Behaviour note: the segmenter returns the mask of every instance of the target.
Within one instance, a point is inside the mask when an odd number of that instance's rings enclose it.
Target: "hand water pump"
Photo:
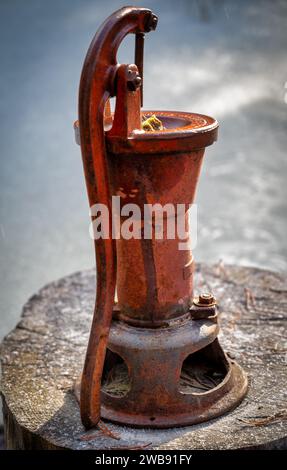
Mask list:
[[[82,377],[77,387],[83,424],[88,428],[96,425],[101,417],[116,422],[134,426],[163,427],[188,425],[211,419],[235,407],[246,393],[247,379],[242,369],[224,353],[217,339],[219,331],[216,302],[211,293],[203,293],[197,298],[193,298],[193,282],[194,264],[191,249],[187,248],[189,236],[184,250],[179,249],[180,238],[177,233],[172,237],[168,236],[169,215],[163,214],[162,238],[157,237],[154,229],[151,237],[145,237],[144,214],[145,206],[160,208],[169,205],[184,207],[185,224],[188,226],[188,208],[193,201],[205,149],[217,139],[218,122],[211,117],[195,113],[162,111],[142,111],[144,34],[157,27],[157,18],[148,8],[124,7],[113,14],[103,23],[92,41],[83,66],[79,96],[79,121],[75,124],[76,136],[81,147],[90,207],[99,204],[107,208],[107,229],[102,237],[95,240],[97,272],[96,304]],[[120,205],[119,228],[123,228],[129,216],[129,211],[124,205],[136,204],[140,211],[137,237],[113,236],[111,228],[113,224],[112,197],[118,197]],[[126,34],[135,34],[135,64],[118,64],[117,51]],[[110,112],[109,97],[116,97],[115,112]],[[156,230],[156,223],[153,217],[151,227]],[[173,214],[176,223],[178,216]]]

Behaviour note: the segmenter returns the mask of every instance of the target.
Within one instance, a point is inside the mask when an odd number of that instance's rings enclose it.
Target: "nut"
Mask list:
[[[152,13],[148,16],[146,23],[145,24],[145,31],[148,32],[155,30],[157,26],[158,21],[158,17]]]
[[[134,69],[130,66],[127,72],[128,72],[127,77],[127,84],[128,90],[132,91],[136,91],[141,85],[142,81],[137,69]]]
[[[199,295],[199,297],[194,298],[193,303],[198,306],[201,307],[210,307],[216,305],[216,300],[214,296],[210,293],[203,293]]]

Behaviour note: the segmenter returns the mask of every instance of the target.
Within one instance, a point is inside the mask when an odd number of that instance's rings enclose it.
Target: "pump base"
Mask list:
[[[247,378],[240,366],[225,355],[217,340],[218,324],[211,318],[195,320],[189,319],[183,323],[166,328],[151,329],[134,327],[118,321],[112,321],[102,380],[101,403],[101,414],[104,419],[136,427],[163,428],[188,425],[206,421],[221,415],[237,406],[247,392]]]

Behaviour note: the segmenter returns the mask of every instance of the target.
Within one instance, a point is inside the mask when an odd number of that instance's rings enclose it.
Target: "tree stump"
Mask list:
[[[196,291],[211,290],[218,300],[221,326],[220,341],[226,352],[238,361],[248,374],[249,388],[246,398],[235,410],[219,418],[193,426],[163,430],[149,429],[136,429],[106,422],[102,428],[86,432],[81,423],[78,404],[73,393],[73,386],[82,369],[88,338],[95,298],[95,271],[87,271],[76,273],[46,286],[30,299],[24,307],[20,323],[4,340],[2,346],[2,392],[6,448],[11,449],[219,449],[259,449],[287,448],[286,434],[287,418],[285,385],[286,381],[285,370],[287,355],[286,341],[284,337],[287,314],[287,276],[259,269],[231,266],[225,267],[220,263],[214,266],[198,265],[195,277]]]

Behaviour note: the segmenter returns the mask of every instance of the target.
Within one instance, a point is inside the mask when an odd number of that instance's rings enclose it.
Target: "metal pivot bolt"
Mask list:
[[[128,90],[133,91],[135,91],[141,86],[142,80],[138,72],[137,68],[131,65],[128,67],[127,74],[127,84]]]
[[[152,31],[155,30],[158,22],[158,18],[155,14],[151,13],[151,14],[148,18],[146,22],[145,27],[146,32]]]

